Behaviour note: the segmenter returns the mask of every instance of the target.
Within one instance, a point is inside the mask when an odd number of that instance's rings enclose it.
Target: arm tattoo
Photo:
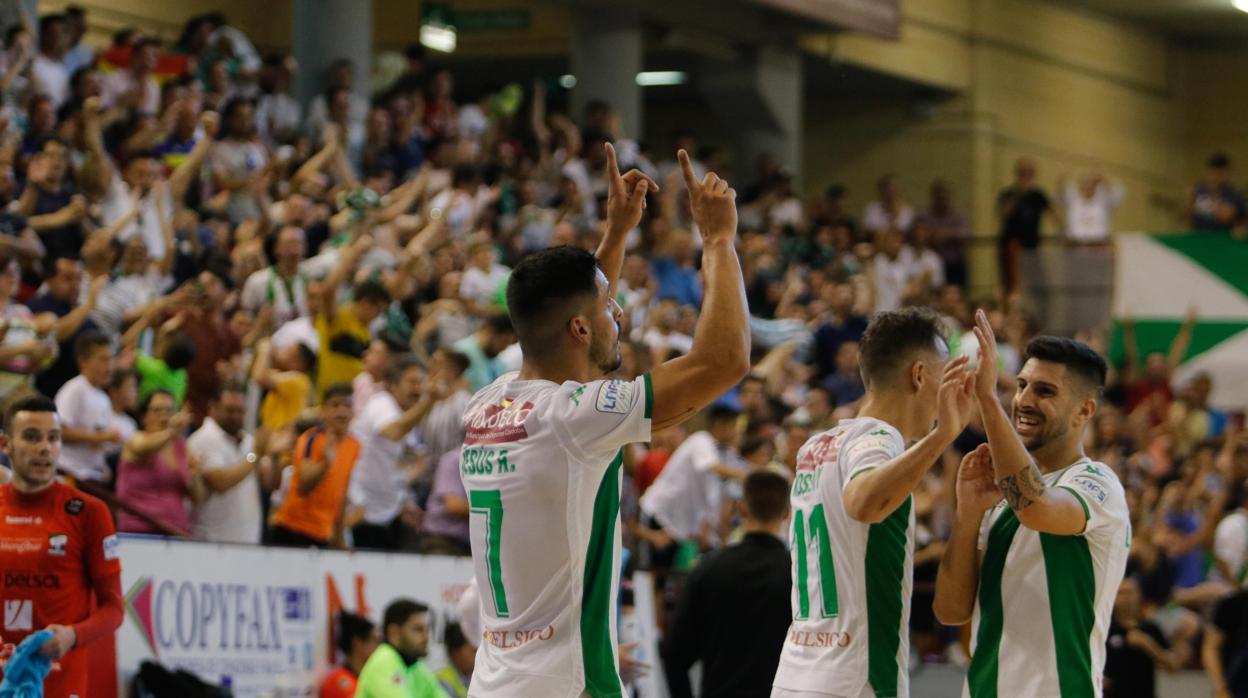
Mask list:
[[[997,483],[1006,501],[1013,510],[1019,511],[1027,507],[1042,496],[1047,488],[1035,465],[1030,463],[1027,467],[1017,473],[999,479]]]

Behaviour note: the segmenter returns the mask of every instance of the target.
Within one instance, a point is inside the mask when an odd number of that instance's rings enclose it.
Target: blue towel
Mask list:
[[[19,644],[4,666],[4,677],[0,685],[0,698],[43,698],[43,683],[51,668],[51,660],[38,653],[43,644],[54,636],[50,630],[42,630],[29,636]]]

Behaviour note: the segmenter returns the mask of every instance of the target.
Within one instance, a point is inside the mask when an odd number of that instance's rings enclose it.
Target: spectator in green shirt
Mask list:
[[[139,390],[140,400],[158,389],[168,392],[173,396],[176,405],[182,405],[186,395],[189,380],[187,368],[195,357],[196,347],[193,338],[180,331],[184,315],[176,315],[159,326],[154,342],[152,355],[137,349],[141,335],[153,324],[165,309],[163,304],[157,303],[152,305],[127,331],[121,341],[123,351],[136,350],[134,368],[140,379]]]
[[[421,660],[427,653],[429,634],[427,606],[410,599],[397,599],[388,606],[383,617],[383,642],[368,659],[360,674],[355,698],[449,698],[433,673]]]

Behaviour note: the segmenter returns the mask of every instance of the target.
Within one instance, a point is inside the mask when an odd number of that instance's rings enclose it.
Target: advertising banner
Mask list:
[[[142,661],[156,661],[171,669],[185,669],[211,683],[228,686],[238,697],[316,696],[319,680],[333,664],[332,621],[339,610],[361,614],[378,623],[388,602],[406,596],[430,606],[431,633],[429,665],[435,670],[446,664],[441,631],[455,616],[455,604],[472,575],[471,559],[403,554],[304,550],[200,543],[123,535],[120,546],[127,617],[116,638],[119,695],[130,695],[129,686]]]

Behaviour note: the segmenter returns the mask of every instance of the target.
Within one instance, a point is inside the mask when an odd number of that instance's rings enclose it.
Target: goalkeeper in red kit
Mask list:
[[[55,480],[61,448],[61,424],[53,401],[38,395],[16,402],[8,411],[0,448],[10,459],[13,481],[0,487],[0,599],[3,609],[0,640],[5,658],[27,636],[44,628],[54,633],[39,650],[55,663],[44,684],[45,698],[88,698],[87,645],[114,632],[123,621],[118,545],[110,513],[101,501]]]

